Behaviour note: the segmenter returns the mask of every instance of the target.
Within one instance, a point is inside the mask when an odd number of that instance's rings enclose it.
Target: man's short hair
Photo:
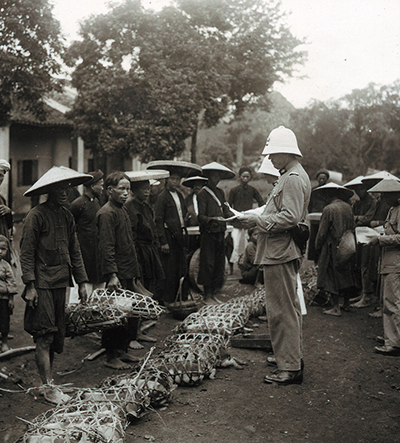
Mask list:
[[[122,171],[113,171],[113,172],[109,174],[106,178],[104,185],[105,189],[108,189],[109,186],[115,187],[123,179],[130,181],[128,176]]]
[[[239,176],[241,176],[244,172],[248,172],[251,176],[252,175],[252,171],[250,167],[246,166],[242,166],[239,170]]]

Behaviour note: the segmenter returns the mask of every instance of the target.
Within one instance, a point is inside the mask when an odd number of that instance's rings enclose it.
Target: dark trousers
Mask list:
[[[201,241],[200,258],[198,280],[198,284],[210,287],[215,291],[221,289],[224,283],[225,263],[225,251],[224,240],[225,232],[220,232],[216,233],[202,232],[201,237]]]
[[[130,341],[137,339],[137,333],[139,322],[139,317],[129,317],[125,325],[116,326],[116,327],[105,330],[102,335],[102,347],[106,349],[107,352],[117,350],[125,352],[127,351]],[[133,291],[133,279],[123,280],[121,278],[120,282],[123,288],[128,290]]]

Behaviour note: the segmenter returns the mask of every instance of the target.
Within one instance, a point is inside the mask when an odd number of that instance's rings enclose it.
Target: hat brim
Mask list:
[[[137,182],[155,180],[159,180],[168,178],[170,175],[169,171],[163,170],[143,170],[139,171],[126,171],[125,173],[129,178],[131,182]]]
[[[373,193],[375,192],[380,193],[400,193],[400,184],[399,180],[389,179],[385,179],[381,180],[374,186],[369,189],[368,192]]]
[[[209,177],[210,173],[214,172],[218,172],[220,175],[220,179],[224,180],[225,179],[233,179],[236,175],[235,173],[225,166],[220,164],[216,162],[213,162],[203,166],[203,174],[204,176]]]
[[[85,177],[78,177],[70,179],[64,179],[52,182],[51,184],[44,185],[35,189],[26,191],[24,194],[25,197],[29,197],[41,195],[49,193],[50,189],[63,184],[66,184],[72,187],[78,186],[86,183],[92,179],[92,176]]]
[[[322,194],[329,194],[327,193],[333,194],[339,198],[339,199],[346,200],[350,199],[353,195],[354,194],[353,190],[342,187],[338,187],[325,185],[320,187],[313,190],[313,193]],[[331,183],[328,184],[331,185]]]
[[[148,164],[146,168],[148,170],[152,170],[154,169],[159,170],[163,170],[167,171],[172,175],[177,175],[183,178],[189,177],[194,175],[198,175],[202,173],[202,168],[198,165],[192,163],[181,161],[170,161],[156,160],[158,161],[153,161]]]
[[[192,188],[198,183],[204,186],[208,181],[209,180],[205,177],[193,176],[195,177],[190,177],[184,180],[182,183],[185,187]]]
[[[210,175],[210,173],[214,172],[218,172],[220,175],[221,180],[230,179],[231,179],[235,178],[236,174],[232,172],[229,172],[216,169],[210,169],[208,170],[203,170],[203,174],[206,176]]]

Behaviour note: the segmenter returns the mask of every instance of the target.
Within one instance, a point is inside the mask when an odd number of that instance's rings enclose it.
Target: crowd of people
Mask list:
[[[400,181],[388,173],[356,178],[343,186],[329,181],[329,171],[323,169],[317,173],[317,186],[312,190],[309,177],[299,162],[302,156],[295,134],[282,126],[271,131],[262,153],[265,157],[259,171],[273,187],[265,201],[251,184],[252,170],[246,166],[239,169],[239,185],[230,190],[228,200],[218,184],[221,180],[234,178],[236,173],[216,161],[201,167],[190,162],[161,160],[150,162],[144,171],[114,171],[105,177],[100,170],[83,174],[62,166],[50,168],[24,195],[28,197],[47,194],[47,200],[31,209],[24,219],[20,250],[22,277],[25,288],[22,295],[26,303],[24,328],[36,341],[36,362],[46,398],[54,400],[52,368],[55,354],[63,351],[65,332],[65,306],[68,300],[67,288],[75,286],[83,304],[94,289],[104,287],[110,291],[124,289],[149,295],[168,308],[188,286],[188,268],[193,252],[200,250],[197,283],[204,288],[203,303],[221,303],[218,294],[224,283],[226,257],[232,270],[236,263],[242,273],[241,283],[265,286],[267,319],[274,356],[268,357],[268,364],[276,369],[263,380],[267,383],[300,384],[303,380],[304,363],[302,351],[302,316],[304,312],[299,271],[308,237],[308,259],[314,261],[318,270],[318,288],[330,305],[324,314],[340,317],[343,310],[368,306],[374,299],[381,300],[383,321],[384,330],[383,345],[375,347],[376,352],[391,355],[400,355],[400,305],[398,292],[400,268]],[[11,211],[2,200],[0,207],[0,321],[2,339],[1,352],[7,351],[13,300],[17,287],[10,262]],[[138,318],[132,316],[126,325],[104,330],[101,344],[106,350],[106,366],[113,369],[129,369],[138,358],[129,351],[142,348],[142,341],[156,341],[143,332]],[[82,184],[85,192],[71,202],[69,198],[71,188]],[[10,167],[8,162],[0,160],[0,182]],[[228,224],[233,246],[228,256],[226,251]],[[188,190],[184,197],[181,185]],[[363,240],[354,237],[363,234]]]

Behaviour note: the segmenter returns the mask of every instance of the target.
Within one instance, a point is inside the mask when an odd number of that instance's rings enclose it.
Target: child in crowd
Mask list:
[[[238,211],[242,212],[252,209],[255,201],[260,208],[265,203],[258,190],[249,184],[249,182],[252,178],[252,170],[248,167],[242,166],[239,171],[239,185],[231,189],[228,201],[231,207]],[[234,228],[231,234],[233,242],[233,250],[229,260],[230,266],[230,273],[233,274],[233,267],[235,263],[238,263],[240,256],[242,256],[246,247],[246,230],[238,220],[235,220],[231,222]]]
[[[14,296],[17,292],[17,287],[11,266],[5,259],[10,252],[10,244],[8,239],[4,236],[0,234],[0,331],[2,335],[1,352],[5,352],[9,350],[8,341],[8,336],[10,328],[10,315],[12,314],[14,306]]]
[[[257,244],[257,234],[256,228],[252,228],[248,230],[249,242],[246,247],[243,257],[240,258],[239,263],[239,268],[241,272],[242,277],[239,281],[240,283],[254,285],[259,281],[260,283],[264,283],[259,279],[263,277],[261,272],[259,276],[259,270],[261,266],[254,264],[256,252]]]

